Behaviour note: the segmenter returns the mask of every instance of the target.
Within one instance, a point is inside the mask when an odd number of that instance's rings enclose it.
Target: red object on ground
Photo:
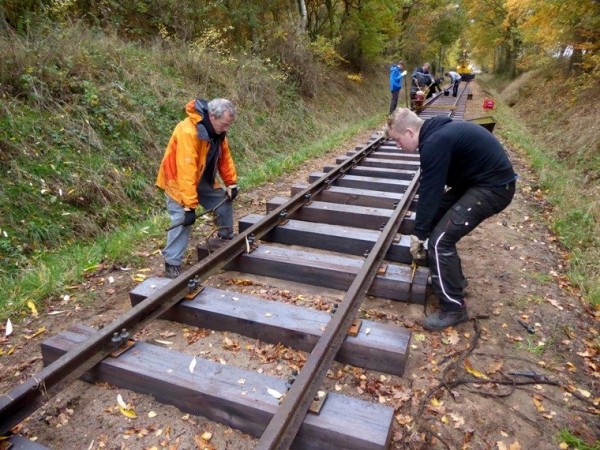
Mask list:
[[[485,98],[483,102],[483,109],[487,110],[488,109],[494,109],[494,101],[493,99]]]

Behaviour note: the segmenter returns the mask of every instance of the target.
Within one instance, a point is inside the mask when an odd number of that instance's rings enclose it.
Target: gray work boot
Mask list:
[[[165,272],[164,276],[168,278],[173,279],[177,278],[181,273],[181,266],[168,264],[169,263],[165,263]]]
[[[465,307],[461,309],[446,311],[438,311],[426,317],[422,324],[425,329],[431,331],[438,331],[463,322],[468,321],[468,315]]]

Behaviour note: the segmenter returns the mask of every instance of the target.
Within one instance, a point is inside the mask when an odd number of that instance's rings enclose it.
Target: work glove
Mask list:
[[[410,235],[410,253],[414,261],[415,260],[422,260],[426,258],[426,252],[424,246],[424,241],[420,239],[414,235]]]
[[[196,219],[196,214],[194,209],[188,209],[190,210],[185,210],[184,218],[182,224],[184,226],[189,226],[195,223]]]
[[[237,197],[238,193],[239,190],[237,185],[230,185],[226,187],[226,192],[229,199],[229,201],[233,201]]]

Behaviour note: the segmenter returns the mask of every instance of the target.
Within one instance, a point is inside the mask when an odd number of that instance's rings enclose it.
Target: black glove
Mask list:
[[[239,190],[237,185],[229,185],[226,190],[229,201],[233,201],[237,197],[238,193]]]
[[[182,223],[183,226],[189,226],[195,223],[196,219],[196,214],[194,209],[190,209],[192,210],[186,210],[185,212],[184,219]]]

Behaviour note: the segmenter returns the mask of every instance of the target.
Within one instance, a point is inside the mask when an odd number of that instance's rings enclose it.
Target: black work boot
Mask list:
[[[463,322],[468,321],[468,315],[465,307],[461,309],[445,311],[438,311],[426,317],[422,324],[425,329],[431,331],[438,331]]]
[[[166,263],[165,264],[165,274],[164,276],[168,278],[173,279],[177,278],[181,273],[181,266],[179,265],[173,265]]]

